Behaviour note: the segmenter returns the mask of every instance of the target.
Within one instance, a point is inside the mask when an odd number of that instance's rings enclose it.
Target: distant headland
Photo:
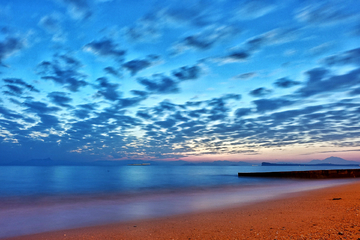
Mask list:
[[[112,161],[108,160],[88,162],[82,162],[59,160],[52,160],[49,156],[48,158],[38,159],[33,159],[25,161],[14,161],[0,162],[0,166],[126,166],[130,165],[134,166],[143,165],[159,166],[163,165],[170,166],[255,166],[253,165],[260,166],[258,165],[265,166],[360,166],[360,161],[351,161],[347,160],[337,157],[331,157],[321,160],[313,160],[306,162],[275,162],[275,163],[264,161],[249,162],[243,161],[227,161],[227,160],[196,162],[180,160],[176,161],[164,161],[160,160],[156,161],[142,160],[124,160]]]

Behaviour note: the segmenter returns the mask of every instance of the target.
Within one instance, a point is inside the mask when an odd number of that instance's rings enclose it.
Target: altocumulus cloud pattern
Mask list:
[[[101,160],[149,159],[217,160],[310,159],[336,153],[351,160],[360,150],[360,3],[355,0],[288,1],[242,0],[238,1],[224,0],[207,1],[180,0],[163,1],[149,0],[126,1],[120,0],[51,0],[47,1],[3,0],[0,4],[0,161],[4,163],[45,158],[78,162]]]

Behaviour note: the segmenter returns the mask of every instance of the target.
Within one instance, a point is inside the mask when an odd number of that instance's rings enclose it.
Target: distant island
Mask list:
[[[261,166],[360,166],[360,163],[356,164],[338,164],[326,163],[314,164],[310,164],[292,163],[276,163],[262,162]]]
[[[274,163],[266,162],[262,162],[261,166],[360,166],[360,162],[353,161],[349,161],[338,157],[330,157],[323,160],[313,160],[309,162],[301,163],[292,163],[282,162]]]
[[[128,164],[128,166],[148,166],[152,164],[149,163],[135,163],[131,164]]]
[[[157,160],[159,161],[137,160],[124,160],[114,161],[106,160],[102,161],[86,162],[81,162],[52,160],[51,158],[37,159],[32,159],[27,161],[17,162],[0,162],[0,166],[149,166],[147,165],[156,166],[255,166],[253,165],[260,166],[360,166],[360,162],[347,160],[337,157],[330,157],[323,160],[314,160],[307,162],[277,162],[273,163],[265,161],[261,163],[260,161],[255,162],[235,161],[231,161],[223,160],[207,162],[194,162],[181,160],[175,161],[165,161]]]

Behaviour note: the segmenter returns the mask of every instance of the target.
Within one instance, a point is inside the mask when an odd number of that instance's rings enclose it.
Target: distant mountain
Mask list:
[[[297,163],[291,162],[293,163],[283,162],[274,163],[264,162],[262,164],[262,166],[360,166],[360,162],[355,161],[351,161],[343,159],[338,157],[332,157],[334,156],[321,160],[313,160],[309,162]]]
[[[236,161],[224,161],[202,162],[193,162],[181,160],[175,161],[157,161],[135,160],[130,160],[112,161],[108,161],[104,160],[106,161],[97,161],[89,163],[86,165],[101,166],[118,166],[133,165],[137,165],[141,164],[150,163],[150,165],[163,166],[250,166],[253,164],[252,163]]]
[[[221,161],[205,162],[199,162],[195,163],[195,165],[208,166],[250,166],[253,164],[251,163],[239,161],[238,162],[234,161],[229,161],[223,160],[225,161]]]
[[[18,164],[16,165],[34,166],[73,166],[80,166],[85,165],[84,163],[80,162],[72,162],[68,161],[52,160],[52,159],[48,157],[49,158],[39,159],[32,159]]]
[[[202,162],[193,162],[180,160],[176,161],[158,161],[136,160],[130,160],[112,161],[106,160],[90,162],[76,162],[53,160],[50,158],[45,158],[43,159],[32,159],[27,161],[21,162],[9,162],[5,164],[0,164],[1,165],[7,165],[30,166],[116,166],[137,165],[146,164],[164,166],[250,166],[254,164],[252,163],[237,161],[224,161]]]
[[[104,165],[109,165],[107,164],[114,165],[122,165],[137,164],[150,163],[150,165],[174,166],[250,166],[253,164],[252,163],[236,161],[223,161],[203,162],[192,162],[180,160],[176,161],[155,161],[135,160],[126,160],[122,161],[109,161],[93,162],[94,166],[99,164]]]
[[[38,166],[42,166],[53,165],[54,163],[54,161],[49,158],[46,158],[42,159],[32,159],[26,162],[25,163],[25,164],[29,164]]]
[[[307,163],[310,164],[334,164],[341,165],[356,164],[360,165],[360,162],[346,160],[341,158],[332,156],[332,157],[327,158],[323,160],[313,160]]]
[[[251,166],[255,164],[260,164],[257,162],[229,161],[225,160],[221,161],[203,162],[194,162],[181,160],[175,161],[158,161],[136,160],[127,160],[111,161],[107,160],[90,162],[79,162],[65,161],[53,160],[50,158],[46,158],[42,159],[32,159],[27,161],[21,162],[14,162],[0,163],[0,165],[7,165],[30,166],[116,166],[137,165],[146,164],[164,166]],[[265,166],[275,165],[280,166],[291,166],[298,165],[296,166],[313,165],[360,165],[360,162],[353,161],[349,161],[338,157],[330,157],[323,160],[313,160],[309,162],[296,163],[292,162],[277,162],[275,163],[263,162],[262,165]]]

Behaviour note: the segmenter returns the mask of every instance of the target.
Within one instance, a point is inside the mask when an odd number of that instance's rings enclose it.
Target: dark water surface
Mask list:
[[[237,172],[254,172],[304,170],[322,169],[325,167],[282,167],[252,166],[250,167],[232,166],[129,166],[109,167],[89,166],[46,166],[42,167],[36,166],[1,166],[0,171],[0,197],[19,196],[36,196],[85,194],[108,193],[119,193],[149,191],[169,189],[202,188],[214,187],[226,185],[244,186],[261,184],[260,185],[283,181],[278,179],[246,178],[237,178]]]

